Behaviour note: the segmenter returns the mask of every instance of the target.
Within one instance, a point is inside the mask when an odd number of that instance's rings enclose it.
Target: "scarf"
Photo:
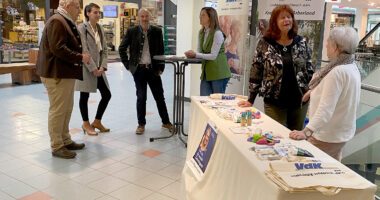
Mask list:
[[[76,25],[76,24],[72,18],[64,8],[60,7],[57,8],[58,13],[62,15],[64,17],[70,21],[75,25]]]
[[[62,16],[70,21],[74,25],[76,29],[78,29],[76,24],[72,18],[64,8],[60,7],[58,7],[57,10],[58,13],[62,15]],[[84,38],[80,37],[81,43],[84,44],[83,39]],[[80,33],[79,35],[81,36]],[[83,47],[82,48],[83,50]]]
[[[327,65],[316,72],[313,77],[309,84],[309,89],[311,90],[318,86],[318,85],[322,80],[331,70],[337,66],[342,65],[350,64],[354,62],[355,58],[353,54],[341,53],[338,57],[331,60]]]

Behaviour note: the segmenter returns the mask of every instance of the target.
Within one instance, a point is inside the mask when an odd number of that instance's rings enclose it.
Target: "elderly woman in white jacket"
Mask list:
[[[86,22],[78,26],[83,42],[83,50],[89,52],[91,56],[90,64],[85,64],[83,70],[83,81],[77,80],[76,83],[75,90],[80,91],[80,99],[79,106],[83,121],[82,128],[85,134],[92,135],[97,135],[95,128],[102,132],[108,132],[111,130],[103,126],[101,122],[102,117],[111,98],[111,94],[105,72],[107,69],[107,47],[104,32],[101,26],[97,23],[100,18],[100,8],[97,4],[91,3],[85,7],[84,16],[85,14]],[[88,105],[89,93],[95,93],[99,89],[102,98],[99,103],[96,115],[94,120],[90,125],[88,114]]]
[[[360,73],[358,68],[354,61],[354,54],[359,42],[359,38],[357,33],[352,27],[337,27],[331,30],[326,46],[328,57],[330,61],[328,65],[324,67],[314,75],[309,85],[310,91],[305,94],[304,99],[310,98],[309,116],[310,118],[309,124],[301,131],[294,130],[289,134],[290,138],[297,140],[307,139],[310,142],[334,158],[340,161],[342,157],[342,149],[346,142],[353,138],[356,130],[356,114],[360,99],[361,83]]]

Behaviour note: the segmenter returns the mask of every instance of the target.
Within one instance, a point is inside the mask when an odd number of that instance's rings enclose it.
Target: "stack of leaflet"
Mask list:
[[[361,177],[341,164],[337,162],[297,162],[293,163],[289,162],[270,162],[270,169],[266,173],[267,177],[286,191],[293,193],[298,192],[313,192],[318,191],[329,196],[338,194],[343,189],[366,189],[371,183]]]

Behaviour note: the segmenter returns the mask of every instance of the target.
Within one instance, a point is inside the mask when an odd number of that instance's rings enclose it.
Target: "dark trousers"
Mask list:
[[[104,113],[111,98],[111,93],[106,84],[102,76],[101,76],[97,78],[97,87],[99,90],[101,94],[101,99],[99,103],[95,119],[101,120]],[[80,96],[79,105],[83,121],[89,121],[88,112],[88,105],[89,93],[87,92],[80,92]]]
[[[264,106],[264,110],[265,114],[286,127],[291,130],[302,130],[304,127],[304,123],[306,115],[308,108],[308,103],[307,103],[301,106],[303,107],[293,108],[286,108],[271,104],[265,102]]]
[[[158,110],[160,116],[163,124],[171,123],[170,122],[164,96],[164,92],[162,84],[161,76],[155,74],[152,70],[142,67],[138,67],[136,71],[133,75],[135,83],[136,88],[137,104],[137,109],[138,125],[145,125],[146,123],[145,114],[146,116],[146,111],[147,89],[147,85],[149,85],[151,91],[156,103]]]

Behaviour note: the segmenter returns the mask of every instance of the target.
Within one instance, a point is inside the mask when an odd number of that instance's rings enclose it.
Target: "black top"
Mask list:
[[[136,70],[142,56],[145,37],[142,28],[138,25],[128,29],[127,32],[119,46],[119,52],[121,60],[125,68],[134,74]],[[164,55],[164,50],[163,37],[161,28],[151,25],[147,31],[148,42],[149,46],[149,51],[152,63],[153,71],[158,74],[164,71],[165,65],[162,61],[158,61],[153,59],[154,56],[159,55]],[[128,54],[128,49],[129,51],[129,57]]]
[[[292,54],[292,48],[294,44],[294,40],[291,45],[285,46],[281,45],[276,42],[274,46],[275,46],[277,50],[281,53],[283,64],[283,74],[281,85],[279,99],[263,99],[268,103],[274,104],[281,107],[290,108],[298,108],[301,104],[302,98],[302,94],[297,82],[296,76],[293,63]]]

